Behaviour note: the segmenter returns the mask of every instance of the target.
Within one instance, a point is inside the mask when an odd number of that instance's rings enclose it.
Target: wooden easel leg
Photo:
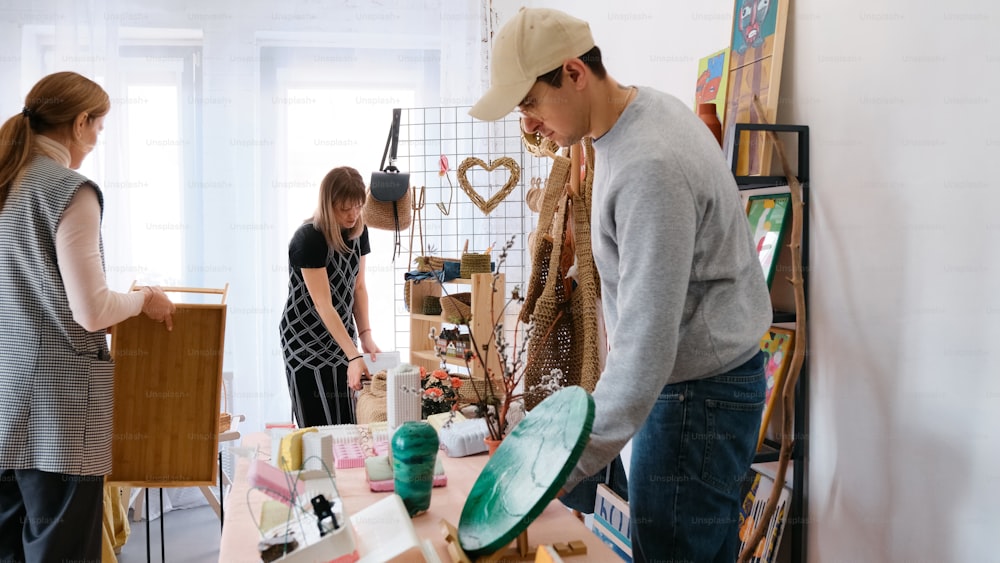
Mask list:
[[[520,556],[524,557],[529,555],[529,547],[527,533],[527,529],[517,536],[516,541],[516,546],[517,551]]]

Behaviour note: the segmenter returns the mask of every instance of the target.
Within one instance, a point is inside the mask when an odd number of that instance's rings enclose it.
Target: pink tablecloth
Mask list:
[[[448,480],[447,486],[434,489],[429,511],[412,519],[416,532],[421,539],[431,539],[443,563],[451,561],[444,538],[440,532],[440,520],[444,519],[457,526],[466,497],[488,458],[485,453],[463,458],[441,457]],[[237,462],[233,486],[225,501],[225,518],[220,549],[219,563],[258,563],[260,559],[256,546],[260,536],[254,519],[259,517],[261,505],[268,497],[256,490],[248,491],[247,475],[249,460],[241,457]],[[566,557],[567,563],[598,562],[606,563],[618,560],[617,556],[608,548],[570,512],[557,501],[553,501],[528,528],[529,545],[564,543],[579,539],[586,543],[587,555]],[[363,468],[337,470],[337,485],[349,514],[353,514],[392,493],[374,493],[369,490]],[[266,433],[255,433],[244,436],[242,445],[270,455],[270,439]]]

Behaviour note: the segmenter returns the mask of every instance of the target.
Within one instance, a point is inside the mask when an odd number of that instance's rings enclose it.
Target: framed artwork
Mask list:
[[[730,49],[728,47],[699,60],[698,73],[695,96],[695,112],[699,103],[716,103],[716,111],[720,123],[724,123],[724,118],[726,106],[726,93],[728,84]]]
[[[740,553],[744,549],[764,510],[765,505],[775,485],[774,479],[758,471],[754,470],[752,482],[741,507],[739,519],[739,525]],[[790,509],[791,494],[788,487],[783,487],[777,503],[776,509],[769,522],[763,539],[749,559],[750,563],[774,563],[777,559],[777,553]]]
[[[732,146],[731,131],[736,123],[774,123],[776,118],[787,16],[789,0],[735,0],[730,51],[730,57],[724,128],[726,154]],[[771,145],[763,132],[748,133],[749,142],[740,141],[740,153],[737,157],[737,175],[768,175],[770,171]],[[753,96],[759,97],[767,115],[759,117],[753,107]]]
[[[771,286],[783,238],[785,224],[790,215],[790,209],[791,199],[790,194],[771,194],[765,195],[752,196],[748,199],[747,208],[747,215],[752,237],[767,284],[769,289]]]
[[[765,379],[766,383],[765,402],[757,446],[759,450],[766,434],[775,403],[780,399],[780,392],[793,350],[794,338],[794,331],[772,326],[760,341],[760,348],[767,356],[765,367]]]

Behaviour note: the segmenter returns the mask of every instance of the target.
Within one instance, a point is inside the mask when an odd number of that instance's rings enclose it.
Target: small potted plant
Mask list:
[[[428,373],[425,368],[420,367],[421,387],[420,393],[421,399],[421,410],[422,418],[426,418],[431,415],[450,412],[458,407],[459,389],[463,383],[462,379],[449,373],[443,363],[441,367]]]

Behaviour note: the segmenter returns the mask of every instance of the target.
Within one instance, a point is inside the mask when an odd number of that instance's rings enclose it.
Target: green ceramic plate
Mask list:
[[[553,500],[582,453],[591,433],[594,415],[593,399],[582,387],[574,386],[559,390],[537,405],[510,433],[487,463],[472,488],[461,515],[458,528],[459,543],[471,558],[494,553],[513,541],[544,509]]]

